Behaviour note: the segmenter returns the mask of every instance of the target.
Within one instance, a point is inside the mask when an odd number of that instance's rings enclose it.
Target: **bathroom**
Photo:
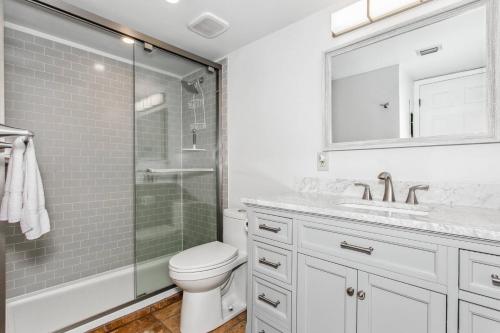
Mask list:
[[[0,212],[0,333],[50,332],[317,333],[327,332],[500,333],[500,87],[500,5],[497,0],[312,0],[238,1],[196,0],[1,0],[0,115],[0,189],[2,193]],[[36,202],[37,215],[16,217]]]

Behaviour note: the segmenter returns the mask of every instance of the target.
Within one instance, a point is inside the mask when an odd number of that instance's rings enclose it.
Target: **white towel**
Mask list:
[[[24,177],[24,154],[26,146],[24,141],[26,137],[18,137],[13,144],[12,153],[7,173],[7,177],[5,187],[5,191],[0,209],[0,220],[9,222],[10,223],[20,222],[22,214]]]
[[[48,213],[45,207],[45,199],[43,186],[41,177],[36,158],[33,140],[30,138],[26,149],[24,161],[24,180],[23,203],[21,223],[21,229],[28,240],[39,238],[42,235],[50,231],[50,222]]]

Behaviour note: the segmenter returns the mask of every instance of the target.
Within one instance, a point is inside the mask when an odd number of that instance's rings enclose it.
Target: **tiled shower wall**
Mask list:
[[[35,142],[39,164],[44,182],[47,208],[51,218],[52,231],[36,241],[26,241],[17,225],[9,225],[7,240],[7,296],[12,297],[133,263],[133,119],[132,114],[133,92],[133,70],[132,65],[18,31],[7,28],[5,41],[6,121],[10,125],[32,129],[36,133]],[[104,64],[107,69],[103,72],[95,72],[92,67],[96,62]]]
[[[181,96],[181,79],[162,73],[153,73],[142,68],[137,68],[135,80],[137,101],[152,95],[160,93],[164,94],[165,101],[163,105],[136,114],[136,202],[136,260],[140,262],[177,252],[182,250],[182,185],[181,178],[177,176],[158,176],[152,177],[145,174],[146,168],[181,168],[182,117]]]
[[[202,128],[197,131],[197,147],[207,151],[195,152],[188,152],[183,155],[183,167],[188,168],[214,168],[213,172],[186,174],[183,179],[183,221],[184,225],[183,232],[184,249],[215,240],[217,236],[217,215],[216,186],[215,151],[217,144],[217,130],[216,95],[212,92],[216,91],[216,74],[203,69],[184,78],[187,82],[203,77],[204,81],[201,85],[204,92],[204,100],[206,119],[206,128]],[[189,103],[193,97],[193,93],[183,89],[182,95],[183,115],[183,147],[192,147],[192,125],[194,121],[194,115],[193,110],[189,108]],[[198,124],[204,115],[201,106],[196,108],[196,115]],[[194,98],[201,98],[201,92]]]
[[[11,125],[32,129],[36,134],[35,143],[45,188],[47,208],[51,218],[52,231],[36,241],[26,241],[17,225],[9,225],[7,239],[7,297],[13,297],[130,264],[134,261],[133,191],[134,187],[133,112],[134,81],[132,65],[12,29],[6,28],[5,50],[6,60],[6,122]],[[149,181],[142,172],[136,172],[137,256],[140,261],[175,252],[214,239],[216,234],[215,197],[215,173],[186,176],[182,183],[179,177]],[[183,155],[182,167],[213,167],[215,139],[215,75],[204,70],[191,76],[204,75],[206,80],[203,86],[206,94],[207,128],[199,131],[199,147],[208,148],[208,152],[181,155],[181,139],[187,148],[191,143],[190,124],[192,120],[185,103],[189,96],[181,92],[180,79],[138,67],[136,74],[136,98],[164,91],[166,98],[166,110],[148,114],[137,120],[136,133],[145,135],[136,138],[137,170],[143,170],[147,167],[180,168]],[[95,72],[92,67],[97,62],[104,64],[107,69],[101,73]],[[227,186],[223,195],[227,199]]]

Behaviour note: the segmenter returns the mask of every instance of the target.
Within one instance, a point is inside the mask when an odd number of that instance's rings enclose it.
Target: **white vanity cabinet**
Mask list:
[[[427,231],[422,229],[397,227],[393,225],[343,218],[333,215],[318,215],[266,205],[247,204],[249,221],[249,276],[248,333],[500,333],[500,242]]]
[[[299,255],[298,266],[298,283],[297,314],[298,332],[381,333],[401,333],[446,332],[446,299],[445,295],[340,265],[308,256]]]

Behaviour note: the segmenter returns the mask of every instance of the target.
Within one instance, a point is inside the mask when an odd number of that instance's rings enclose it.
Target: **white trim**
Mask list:
[[[414,136],[415,138],[415,133],[419,133],[417,137],[420,137],[420,88],[424,85],[445,81],[481,74],[487,73],[486,68],[480,68],[438,76],[428,78],[414,81],[414,102],[413,119],[414,129],[413,127]]]
[[[177,79],[182,80],[183,76],[178,75],[170,72],[155,68],[144,64],[138,63],[134,63],[134,61],[95,49],[81,44],[70,41],[48,34],[23,26],[10,22],[6,21],[4,25],[5,27],[32,35],[66,45],[72,47],[76,48],[99,55],[105,57],[116,60],[120,62],[125,63],[155,72],[159,73],[176,78]]]

